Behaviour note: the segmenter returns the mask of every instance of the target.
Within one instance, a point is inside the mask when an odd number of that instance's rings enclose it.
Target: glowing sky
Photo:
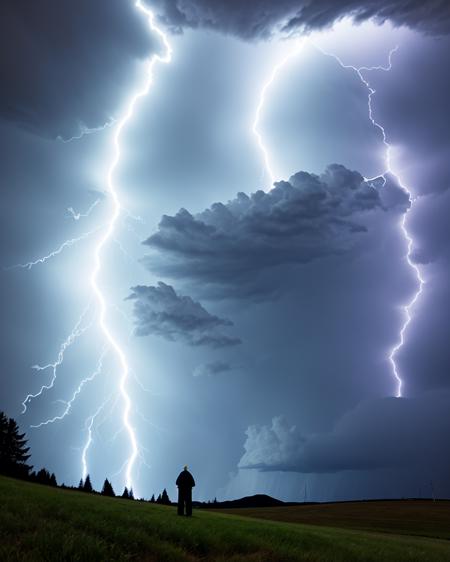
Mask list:
[[[20,1],[7,6],[1,58],[0,137],[2,152],[2,363],[0,408],[16,418],[31,440],[33,465],[54,470],[60,482],[75,483],[88,471],[97,487],[107,475],[117,490],[131,482],[139,495],[150,496],[166,487],[173,496],[175,476],[185,463],[192,468],[200,500],[263,492],[285,499],[303,498],[305,481],[310,499],[430,495],[430,480],[438,496],[450,496],[449,292],[449,133],[446,124],[449,72],[448,9],[434,16],[411,10],[397,14],[394,3],[379,3],[379,17],[390,4],[391,21],[354,23],[347,17],[321,30],[340,16],[366,17],[369,4],[321,3],[322,22],[300,2],[285,1],[266,11],[263,2],[229,3],[148,3],[173,50],[170,64],[155,64],[149,93],[139,99],[120,133],[120,152],[113,179],[121,210],[108,239],[104,240],[116,208],[107,176],[116,155],[113,143],[133,96],[147,88],[148,62],[167,55],[167,45],[131,1],[68,2],[65,10],[54,0],[45,0],[40,14]],[[97,283],[105,300],[105,322],[126,357],[129,412],[124,426],[123,363],[99,323],[99,295],[92,294],[96,249],[103,240]],[[386,148],[381,130],[368,119],[368,89],[353,68],[387,66],[392,51],[392,68],[360,71],[373,89],[372,112],[392,146],[390,166],[397,173],[368,184],[363,181],[386,172]],[[395,360],[403,383],[401,399],[389,358],[405,322],[404,307],[418,291],[416,266],[425,282]],[[408,264],[408,244],[401,226],[404,220],[413,243]],[[271,192],[264,150],[277,186]],[[42,395],[22,403],[45,386]],[[32,267],[9,267],[37,261]]]

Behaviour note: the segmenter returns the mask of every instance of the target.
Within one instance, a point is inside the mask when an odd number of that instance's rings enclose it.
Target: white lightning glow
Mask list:
[[[84,233],[78,237],[66,240],[57,248],[46,255],[29,262],[21,264],[16,264],[5,268],[6,271],[17,269],[26,269],[31,270],[35,265],[43,264],[49,260],[59,255],[66,249],[70,247],[87,238],[93,234],[99,231],[102,227],[100,226],[88,232]]]
[[[392,67],[392,56],[398,50],[398,46],[391,49],[388,58],[388,64],[369,67],[364,66],[358,67],[345,64],[337,55],[325,51],[315,45],[313,46],[325,55],[333,57],[342,68],[353,70],[357,75],[368,91],[368,115],[372,125],[380,131],[385,149],[385,156],[386,168],[382,175],[372,178],[365,178],[366,182],[382,178],[385,182],[387,173],[393,176],[398,184],[408,195],[411,204],[413,200],[411,191],[403,184],[399,175],[393,170],[391,160],[391,146],[388,141],[385,129],[373,116],[372,101],[373,96],[376,92],[361,72],[378,70],[389,72]],[[411,205],[408,211],[404,213],[400,223],[400,227],[407,243],[407,250],[406,259],[409,266],[414,272],[418,285],[417,289],[412,298],[403,308],[405,319],[400,329],[398,342],[390,351],[388,355],[396,385],[395,396],[399,398],[403,396],[403,381],[395,359],[397,354],[404,344],[405,340],[405,333],[412,319],[411,311],[422,293],[424,282],[419,267],[411,260],[413,245],[413,240],[408,231],[406,225],[407,212],[411,209]],[[271,167],[269,155],[258,129],[261,113],[264,105],[267,90],[276,78],[279,72],[292,57],[296,55],[304,44],[297,42],[292,51],[275,66],[268,80],[262,88],[252,129],[257,139],[257,143],[263,154],[265,165],[270,181],[271,188],[276,178]]]
[[[105,338],[116,355],[119,363],[121,372],[119,388],[124,404],[122,419],[123,424],[127,432],[131,448],[131,452],[126,463],[125,484],[128,488],[132,487],[132,472],[135,461],[139,453],[135,431],[130,421],[131,399],[127,389],[127,384],[129,376],[129,367],[125,353],[109,327],[107,323],[107,303],[99,284],[98,280],[102,265],[101,258],[102,252],[107,243],[113,239],[116,223],[123,210],[114,182],[114,173],[121,158],[120,140],[121,134],[125,126],[133,116],[137,102],[149,92],[153,77],[153,68],[156,63],[170,63],[172,51],[165,35],[155,24],[153,13],[149,10],[138,0],[135,5],[147,18],[151,30],[159,36],[165,46],[165,56],[155,55],[149,60],[148,78],[143,88],[131,97],[127,110],[116,126],[113,139],[114,151],[113,158],[107,176],[107,184],[113,207],[112,214],[108,224],[106,230],[95,249],[94,256],[94,267],[90,279],[91,286],[99,306],[99,323]],[[83,471],[85,468],[85,456],[84,454]]]
[[[90,308],[89,305],[83,312],[67,338],[63,342],[60,347],[56,360],[52,363],[47,364],[42,366],[37,364],[32,366],[32,369],[39,371],[52,370],[52,376],[49,383],[41,386],[40,390],[34,394],[28,394],[22,403],[23,409],[22,414],[26,413],[28,403],[35,398],[42,395],[45,391],[50,389],[54,386],[57,376],[58,367],[63,363],[66,350],[84,333],[89,329],[92,324],[92,322],[84,326],[82,324]]]
[[[262,110],[264,106],[267,91],[276,79],[281,69],[295,56],[300,52],[304,44],[304,40],[298,40],[295,44],[294,49],[288,54],[278,63],[274,67],[268,79],[263,86],[260,95],[252,127],[252,130],[257,139],[257,143],[263,155],[264,164],[269,180],[269,184],[268,189],[271,189],[276,179],[270,162],[269,153],[264,144],[261,133],[259,131],[259,126]]]
[[[79,124],[80,131],[78,135],[75,135],[65,140],[60,134],[56,139],[64,143],[69,143],[78,140],[82,139],[84,136],[101,131],[109,127],[114,125],[115,122],[112,118],[111,121],[97,127],[90,128],[83,123]]]
[[[87,456],[88,451],[91,445],[93,440],[92,433],[94,421],[104,408],[111,398],[110,397],[102,403],[95,413],[87,418],[85,423],[85,427],[88,433],[86,442],[82,450],[81,458],[82,472],[82,476],[84,482],[88,473]]]
[[[43,426],[51,424],[64,419],[70,412],[74,403],[85,385],[95,379],[102,371],[103,365],[103,361],[106,351],[104,350],[101,355],[98,362],[95,370],[91,374],[91,375],[83,379],[73,394],[69,401],[58,400],[58,402],[62,402],[65,406],[64,410],[61,414],[48,419],[38,424],[32,425],[29,427],[35,428],[39,428]]]
[[[89,217],[92,212],[95,208],[100,202],[101,201],[100,199],[96,199],[89,207],[84,213],[77,212],[72,208],[74,207],[69,207],[68,206],[67,211],[70,215],[75,221],[79,221],[81,219],[79,218],[84,218]]]

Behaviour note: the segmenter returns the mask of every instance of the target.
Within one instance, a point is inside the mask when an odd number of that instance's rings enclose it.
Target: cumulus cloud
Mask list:
[[[6,0],[2,3],[0,23],[0,77],[2,85],[0,93],[0,116],[46,137],[61,137],[65,139],[80,135],[87,130],[99,128],[110,122],[119,102],[126,91],[132,75],[133,61],[141,60],[151,55],[158,47],[148,28],[146,18],[129,1],[83,0],[64,2],[57,0],[42,0],[35,2],[24,0]]]
[[[177,294],[172,286],[159,282],[157,286],[137,286],[132,288],[132,292],[128,299],[134,300],[134,311],[136,327],[135,332],[136,336],[143,336],[154,334],[162,337],[170,341],[180,341],[192,346],[206,345],[212,347],[224,347],[239,344],[241,340],[226,335],[221,332],[221,328],[232,326],[232,322],[209,313],[200,303],[195,301],[188,296],[182,296]]]
[[[290,426],[284,417],[274,417],[270,425],[251,426],[246,430],[245,452],[239,463],[240,468],[253,468],[265,471],[291,471],[305,473],[332,473],[350,470],[369,470],[385,468],[418,467],[426,465],[427,469],[436,468],[450,470],[450,455],[445,445],[450,437],[450,420],[448,413],[450,402],[450,390],[428,393],[413,399],[384,398],[360,403],[355,409],[344,415],[330,432],[310,435],[305,435],[295,426]]]
[[[262,287],[260,276],[264,272],[278,266],[307,263],[322,257],[344,253],[352,249],[366,231],[365,218],[368,213],[387,210],[379,190],[368,184],[358,172],[348,170],[344,166],[333,164],[321,175],[298,172],[287,181],[278,182],[270,192],[257,191],[249,196],[242,192],[226,204],[218,203],[194,216],[183,208],[174,216],[164,215],[156,232],[143,243],[155,251],[150,258],[144,260],[148,267],[163,276],[200,282],[204,288],[209,286],[226,287],[229,295],[233,291],[242,295],[269,290]],[[396,189],[396,196],[391,197],[393,208],[404,211],[408,203],[407,197],[403,192],[403,205],[399,204],[399,190],[391,181],[383,187],[383,199],[389,202],[386,192]]]
[[[193,374],[194,377],[209,377],[217,375],[231,370],[231,365],[226,362],[218,360],[212,362],[199,365],[194,369]]]
[[[248,0],[244,2],[237,0],[156,0],[152,3],[163,22],[176,30],[191,28],[204,27],[235,35],[245,39],[265,39],[277,32],[310,31],[327,27],[343,17],[352,17],[357,23],[371,18],[379,22],[390,21],[395,25],[404,25],[435,34],[449,33],[450,25],[450,11],[446,2],[439,0],[431,0],[424,2],[413,0],[279,0]]]

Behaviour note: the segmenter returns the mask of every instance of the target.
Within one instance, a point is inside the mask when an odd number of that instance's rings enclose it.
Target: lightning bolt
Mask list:
[[[80,131],[78,135],[65,139],[59,134],[56,139],[64,143],[69,143],[73,141],[82,139],[84,136],[98,132],[103,130],[113,125],[116,120],[112,119],[103,125],[91,128],[82,123],[79,124]]]
[[[114,152],[107,176],[107,184],[113,207],[111,216],[105,232],[95,248],[94,255],[94,267],[90,279],[90,283],[97,300],[99,308],[99,324],[104,336],[117,358],[121,372],[119,388],[124,404],[122,419],[123,425],[127,432],[131,448],[131,452],[126,464],[126,473],[125,478],[127,488],[132,487],[132,472],[135,461],[139,453],[135,432],[130,422],[131,399],[127,389],[127,384],[129,377],[129,368],[125,353],[109,327],[107,323],[107,304],[98,280],[102,267],[101,257],[103,249],[113,237],[116,223],[123,209],[114,182],[114,173],[119,163],[121,155],[120,140],[123,129],[133,116],[137,102],[149,92],[153,77],[153,67],[157,62],[166,64],[171,62],[172,50],[164,33],[155,25],[153,13],[149,10],[138,0],[135,5],[147,18],[151,30],[158,35],[165,47],[165,56],[153,55],[149,62],[148,78],[143,88],[131,97],[127,110],[116,126],[113,138]]]
[[[271,189],[276,179],[270,161],[269,152],[265,146],[263,140],[261,133],[259,131],[259,125],[262,111],[265,104],[266,94],[268,90],[273,83],[284,66],[295,56],[300,52],[305,42],[304,40],[297,40],[295,43],[294,49],[283,58],[280,62],[276,64],[267,80],[262,87],[254,119],[252,126],[252,130],[257,140],[257,143],[263,155],[264,166],[269,179],[269,189]]]
[[[52,375],[49,383],[41,386],[40,390],[34,394],[31,393],[27,395],[22,404],[23,409],[22,414],[26,412],[28,403],[35,398],[42,395],[45,391],[50,389],[53,387],[56,380],[58,367],[63,363],[66,350],[73,345],[75,341],[91,327],[92,322],[85,326],[82,325],[85,318],[91,306],[88,306],[83,312],[67,338],[63,342],[60,347],[56,360],[52,363],[47,364],[42,366],[37,364],[32,366],[32,369],[39,371],[52,370]]]
[[[70,413],[73,404],[76,400],[85,385],[93,380],[102,372],[103,364],[103,360],[107,350],[104,350],[101,355],[97,364],[96,368],[91,375],[82,380],[70,399],[70,400],[66,402],[59,400],[65,404],[65,408],[62,414],[55,416],[35,425],[31,425],[30,427],[35,428],[39,428],[43,426],[51,424],[55,422],[63,420]]]
[[[332,57],[339,63],[342,68],[353,70],[357,75],[368,91],[368,112],[369,118],[373,126],[381,132],[383,143],[385,147],[385,157],[386,169],[384,173],[377,177],[373,178],[364,178],[368,181],[372,181],[382,177],[385,182],[387,173],[393,176],[398,184],[408,195],[410,205],[408,210],[404,213],[400,223],[400,227],[407,244],[407,250],[406,259],[409,266],[413,271],[417,281],[417,290],[413,295],[412,299],[403,306],[404,320],[400,330],[398,342],[393,346],[388,355],[396,385],[396,391],[395,395],[398,399],[403,396],[403,380],[400,374],[396,359],[396,355],[403,346],[405,342],[405,333],[412,319],[411,310],[414,306],[419,298],[423,290],[424,282],[419,268],[411,259],[413,246],[414,242],[406,226],[407,213],[411,210],[414,199],[410,190],[402,181],[398,173],[392,168],[391,157],[391,151],[392,147],[388,142],[385,128],[374,118],[372,104],[372,99],[376,92],[367,79],[363,76],[362,71],[369,71],[378,70],[390,72],[392,68],[392,56],[398,49],[397,45],[389,51],[387,66],[358,67],[344,64],[342,60],[334,54],[326,52],[320,49],[324,54]]]
[[[91,287],[98,305],[98,322],[109,350],[114,352],[120,368],[118,391],[123,403],[122,422],[122,431],[126,431],[130,444],[131,452],[124,464],[126,468],[126,487],[132,488],[132,470],[137,457],[146,462],[137,443],[135,432],[130,422],[130,414],[132,407],[131,398],[127,388],[130,372],[125,353],[107,323],[107,302],[99,283],[99,278],[102,267],[102,252],[109,241],[116,241],[123,250],[120,242],[115,240],[114,232],[118,219],[122,215],[137,222],[144,222],[141,217],[135,217],[121,205],[114,181],[114,174],[121,158],[120,141],[122,130],[133,116],[137,102],[148,94],[153,78],[153,68],[156,63],[169,64],[172,56],[172,50],[164,32],[155,25],[153,13],[145,7],[141,0],[137,0],[134,5],[147,19],[151,31],[159,37],[164,46],[165,55],[152,55],[148,64],[148,76],[143,87],[136,93],[132,95],[122,118],[97,129],[83,128],[80,135],[67,140],[59,139],[65,142],[70,142],[88,134],[115,124],[115,131],[113,135],[113,156],[107,174],[107,189],[111,198],[112,210],[109,222],[79,236],[65,241],[58,247],[46,255],[29,262],[9,266],[6,270],[20,268],[29,270],[39,264],[43,264],[62,253],[66,249],[71,247],[100,230],[105,230],[95,247],[93,255],[94,266],[89,279]],[[86,326],[81,325],[87,313],[86,309],[77,323],[61,346],[56,360],[46,365],[35,365],[31,367],[37,371],[52,370],[52,376],[49,383],[42,386],[36,394],[28,394],[22,403],[24,414],[29,402],[54,386],[58,369],[63,364],[65,351],[91,326],[93,322]],[[57,400],[65,406],[63,413],[31,427],[39,428],[61,420],[69,414],[75,401],[85,385],[101,373],[105,351],[102,355],[94,372],[88,377],[83,379],[69,400]],[[83,479],[87,474],[87,454],[93,440],[92,433],[94,422],[111,398],[105,400],[95,413],[87,418],[85,426],[89,434],[81,454],[81,460]],[[89,216],[101,200],[97,199],[84,213],[77,213],[71,206],[67,210],[74,220]],[[136,233],[128,223],[129,231]]]
[[[405,333],[412,320],[412,310],[423,291],[424,281],[419,268],[412,260],[412,253],[414,242],[407,228],[407,213],[411,210],[414,199],[410,190],[402,181],[398,173],[394,171],[391,161],[391,151],[392,147],[388,142],[385,128],[376,120],[373,114],[372,99],[376,91],[362,73],[366,71],[380,70],[386,72],[390,72],[392,68],[392,56],[398,49],[397,45],[389,51],[387,66],[379,65],[370,67],[364,66],[358,67],[346,64],[336,55],[325,51],[317,46],[312,45],[323,54],[334,58],[342,68],[353,70],[368,92],[368,117],[374,127],[380,131],[385,149],[385,161],[386,167],[383,173],[373,178],[363,178],[369,182],[374,181],[381,178],[385,183],[388,174],[394,177],[399,186],[407,193],[410,204],[408,210],[404,213],[400,223],[400,228],[406,241],[407,248],[406,259],[409,266],[413,271],[417,282],[417,289],[411,300],[403,306],[404,320],[400,330],[398,342],[392,348],[388,354],[388,358],[392,368],[393,377],[395,381],[395,395],[398,399],[403,396],[403,381],[396,360],[396,356],[405,343]],[[280,71],[292,57],[299,53],[305,41],[297,41],[291,53],[282,59],[274,68],[267,82],[263,85],[257,107],[252,129],[256,137],[258,145],[262,152],[266,170],[270,180],[270,187],[275,182],[275,176],[270,165],[269,153],[263,142],[262,136],[259,132],[258,127],[268,88],[275,80]]]
[[[100,202],[100,199],[96,199],[84,213],[76,213],[72,206],[67,208],[67,211],[72,217],[75,221],[81,220],[79,219],[89,217],[92,212],[95,208]]]
[[[414,270],[417,282],[417,289],[412,298],[403,308],[405,318],[399,334],[399,339],[396,345],[391,350],[388,357],[392,367],[394,375],[397,381],[397,392],[396,397],[402,397],[402,392],[403,382],[400,376],[395,358],[400,349],[402,348],[405,342],[405,333],[412,320],[411,310],[415,305],[423,291],[423,287],[425,282],[417,265],[411,259],[413,244],[413,240],[406,227],[406,214],[405,212],[400,224],[407,243],[407,255],[406,257],[408,265]],[[411,211],[411,206],[410,208],[407,212]]]
[[[85,423],[85,427],[87,431],[87,438],[81,454],[82,477],[84,481],[88,473],[87,456],[88,451],[91,445],[93,440],[92,433],[94,423],[99,414],[100,414],[112,397],[110,396],[100,405],[96,412],[87,418]]]
[[[100,230],[103,226],[100,226],[92,230],[84,233],[78,237],[66,240],[59,247],[47,254],[41,257],[29,262],[21,264],[17,264],[4,268],[5,271],[9,271],[15,269],[24,269],[31,270],[35,265],[43,264],[49,260],[59,255],[66,249],[73,246],[79,242],[89,237]]]

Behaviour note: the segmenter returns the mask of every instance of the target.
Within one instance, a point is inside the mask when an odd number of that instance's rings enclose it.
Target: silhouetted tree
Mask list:
[[[111,497],[115,497],[115,494],[112,486],[108,479],[105,479],[101,493],[102,495]]]
[[[156,500],[156,503],[160,504],[161,502],[161,494],[159,494]]]
[[[93,489],[90,478],[89,473],[86,477],[86,478],[83,485],[83,491],[90,493],[94,490]]]
[[[3,412],[0,412],[0,472],[12,476],[24,478],[28,477],[32,467],[25,462],[30,458],[29,449],[26,445],[27,441],[24,434],[19,433],[19,428],[15,420],[6,416]]]
[[[4,412],[0,412],[0,466],[3,472],[7,462],[8,458],[8,448],[7,439],[8,423],[8,419]]]
[[[129,499],[129,494],[128,489],[129,488],[125,487],[121,497],[125,499]]]
[[[33,473],[34,478],[33,478],[36,482],[41,484],[53,486],[57,486],[56,478],[54,474],[50,474],[50,472],[44,468],[42,468],[35,474]]]
[[[150,500],[149,499],[150,503],[155,503],[155,497],[153,493],[152,496]]]
[[[167,492],[166,489],[164,489],[161,496],[161,501],[160,503],[164,505],[170,505],[170,503],[171,503]]]
[[[129,499],[133,500],[135,499],[134,496],[132,488],[130,488],[128,496]]]
[[[36,477],[36,482],[40,483],[41,484],[47,484],[48,480],[49,480],[50,476],[49,472],[44,468],[42,468],[37,472]]]
[[[78,489],[81,490],[83,489],[83,481],[81,478],[78,485]]]

